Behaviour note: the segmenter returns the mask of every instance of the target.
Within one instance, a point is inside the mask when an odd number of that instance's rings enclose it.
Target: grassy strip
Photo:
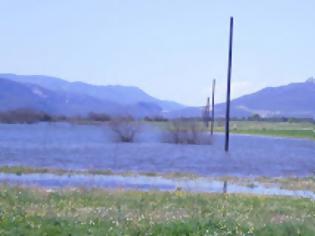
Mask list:
[[[162,176],[166,178],[188,178],[192,179],[200,177],[200,176],[190,173],[184,173],[180,172],[168,173],[146,172],[114,172],[111,170],[94,169],[80,170],[70,170],[64,169],[46,168],[37,167],[19,166],[0,166],[0,173],[13,174],[19,175],[28,174],[44,174],[67,175],[112,175],[131,176],[135,176],[139,175],[144,176],[149,176],[153,177]]]
[[[0,173],[4,173],[20,175],[25,174],[45,174],[66,175],[76,175],[80,174],[85,175],[110,175],[115,174],[110,170],[71,170],[63,169],[45,168],[37,167],[17,166],[0,166]]]
[[[245,186],[253,188],[255,188],[257,184],[262,185],[266,187],[277,187],[281,189],[311,191],[315,193],[315,178],[314,176],[302,177],[252,177],[254,178],[246,177],[235,177],[228,176],[224,177],[218,177],[217,179],[222,181],[226,181],[231,184],[233,184]]]
[[[313,139],[315,140],[315,132],[311,130],[266,130],[262,129],[250,130],[242,130],[234,129],[230,131],[232,132],[231,133],[241,134],[260,135],[276,136],[281,137],[304,138]]]
[[[55,192],[48,192],[36,189],[13,188],[1,185],[0,200],[0,235],[7,235],[136,235],[315,235],[315,202],[307,199],[296,199],[280,197],[257,197],[242,195],[203,194],[196,194],[180,192],[163,193],[159,192],[109,191],[62,190]]]
[[[310,177],[299,178],[295,177],[285,178],[270,178],[262,177],[256,178],[256,181],[266,186],[273,185],[277,184],[276,185],[280,186],[280,188],[292,190],[306,190],[310,191],[315,192],[315,176],[308,176]]]
[[[285,137],[301,138],[314,139],[315,141],[315,125],[311,123],[301,123],[279,122],[275,122],[253,121],[231,121],[231,133],[241,134],[262,135],[274,136]],[[215,124],[216,132],[224,132],[224,127],[222,123],[219,122]]]

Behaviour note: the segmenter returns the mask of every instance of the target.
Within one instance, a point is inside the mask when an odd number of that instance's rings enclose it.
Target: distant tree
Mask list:
[[[88,119],[94,121],[98,121],[103,122],[112,120],[110,119],[112,118],[108,115],[104,113],[98,113],[92,112],[88,114]]]
[[[168,119],[162,116],[155,116],[151,117],[147,116],[143,119],[146,121],[149,121],[162,122],[168,121]]]
[[[262,119],[260,115],[258,114],[254,114],[248,118],[248,120],[253,121],[258,121]]]
[[[0,122],[5,123],[32,123],[44,121],[50,121],[52,120],[52,116],[44,112],[38,111],[32,109],[24,108],[20,108],[22,109],[17,109],[4,112],[0,112]]]

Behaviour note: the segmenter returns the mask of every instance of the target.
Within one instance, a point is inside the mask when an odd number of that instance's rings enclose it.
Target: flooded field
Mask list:
[[[173,191],[180,190],[180,191],[204,193],[220,193],[224,192],[229,193],[237,193],[263,195],[299,197],[308,198],[315,200],[315,193],[307,190],[294,190],[284,189],[275,184],[272,186],[266,186],[257,182],[252,185],[243,185],[204,178],[189,179],[185,178],[173,178],[171,179],[159,176],[154,177],[146,176],[132,176],[110,175],[67,175],[45,174],[25,174],[21,175],[11,174],[0,174],[0,182],[5,184],[29,187],[41,187],[46,189],[71,188],[98,189],[102,188],[113,189],[135,190],[140,191]]]
[[[204,176],[219,175],[242,176],[303,176],[315,174],[315,142],[310,140],[242,135],[232,135],[231,140],[230,153],[226,154],[223,149],[223,136],[218,134],[214,136],[212,145],[179,145],[163,143],[163,134],[156,128],[143,128],[135,143],[121,143],[113,142],[109,129],[104,126],[42,123],[31,125],[0,125],[0,166],[24,166],[69,169],[75,170],[96,169],[111,170],[115,172],[131,171],[136,172],[153,172],[157,173],[176,172],[192,173]]]

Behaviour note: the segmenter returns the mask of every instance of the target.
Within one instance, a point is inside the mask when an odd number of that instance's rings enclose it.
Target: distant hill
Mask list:
[[[264,117],[276,116],[297,117],[315,117],[315,78],[311,78],[302,83],[292,83],[288,85],[277,87],[268,87],[261,90],[255,93],[244,96],[241,97],[232,101],[232,115],[239,116],[245,114],[252,114],[256,113]]]
[[[9,79],[21,83],[26,83],[35,84],[52,91],[73,94],[78,94],[85,95],[104,101],[108,102],[112,102],[121,105],[130,105],[134,107],[136,103],[141,106],[151,104],[155,106],[158,106],[165,112],[171,111],[179,109],[184,108],[184,105],[179,104],[175,102],[169,101],[160,100],[149,95],[140,89],[136,87],[115,85],[111,85],[103,86],[93,85],[81,82],[70,82],[54,77],[39,75],[26,75],[4,74],[0,74],[0,78]]]
[[[61,115],[68,115],[72,116],[77,115],[86,115],[91,112],[105,113],[111,115],[131,115],[137,117],[160,115],[163,110],[157,105],[152,103],[140,102],[134,104],[126,105],[119,104],[111,101],[103,100],[84,94],[52,91],[35,84],[27,83],[21,83],[11,80],[0,78],[0,86],[1,90],[0,95],[0,111],[5,111],[26,108],[46,112],[50,114]]]
[[[20,83],[10,80],[4,79],[0,79],[0,85],[1,89],[0,96],[0,111],[13,110],[13,109],[26,108],[43,111],[53,114],[78,115],[82,115],[92,111],[109,112],[116,114],[119,109],[118,105],[112,102],[107,102],[96,99],[90,96],[57,92],[49,90],[37,85],[25,83]]]
[[[310,78],[303,83],[292,83],[284,86],[274,87],[267,87],[257,92],[240,97],[231,101],[231,117],[247,117],[254,114],[258,114],[263,117],[278,117],[283,116],[288,117],[315,118],[315,78]],[[194,107],[196,108],[183,109],[176,111],[170,113],[170,116],[194,116],[197,114],[201,114],[202,108]],[[226,107],[225,103],[215,105],[216,117],[224,117]]]
[[[152,116],[179,117],[201,117],[203,107],[189,107],[170,101],[160,100],[149,95],[137,87],[121,86],[102,86],[92,85],[80,82],[69,82],[58,78],[46,76],[29,76],[9,74],[0,74],[0,111],[10,110],[20,108],[30,108],[43,111],[54,114],[77,115],[85,115],[90,112],[106,113],[110,115],[132,115],[136,117]],[[263,117],[278,117],[282,116],[291,117],[315,118],[315,79],[311,78],[306,81],[301,83],[292,83],[288,85],[276,87],[268,87],[254,93],[240,97],[231,101],[231,117],[247,117],[254,114],[258,114]],[[216,117],[224,117],[225,113],[225,103],[215,105],[216,113]]]

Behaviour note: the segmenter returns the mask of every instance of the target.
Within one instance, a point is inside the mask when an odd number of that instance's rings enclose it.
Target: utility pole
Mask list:
[[[207,97],[207,102],[205,107],[204,110],[203,118],[206,126],[208,130],[209,125],[209,121],[210,105],[210,99],[211,98]]]
[[[211,135],[213,135],[214,123],[214,105],[215,101],[214,103],[215,95],[215,87],[216,81],[217,80],[213,79],[212,88],[212,105],[211,114],[212,112],[211,119]]]
[[[230,99],[231,81],[232,63],[232,55],[233,37],[233,26],[234,22],[233,21],[233,17],[231,17],[230,20],[230,28],[229,47],[228,63],[227,82],[227,91],[226,110],[225,129],[225,151],[228,152],[229,150],[229,129],[230,111]]]

